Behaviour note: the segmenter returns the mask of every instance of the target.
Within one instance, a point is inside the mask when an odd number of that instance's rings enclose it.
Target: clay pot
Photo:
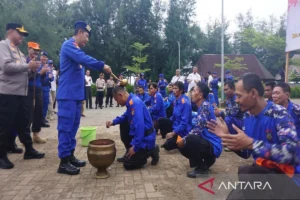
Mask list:
[[[100,179],[104,179],[109,177],[110,176],[106,169],[114,162],[116,155],[115,141],[108,139],[97,139],[99,140],[94,140],[89,143],[87,153],[89,162],[93,167],[97,168],[97,171],[94,177]]]

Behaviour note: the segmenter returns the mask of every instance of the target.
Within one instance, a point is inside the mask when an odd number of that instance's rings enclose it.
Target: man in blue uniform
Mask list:
[[[252,155],[255,162],[251,165],[241,166],[238,171],[240,181],[251,184],[258,182],[265,184],[267,181],[272,189],[257,189],[245,188],[242,190],[238,188],[230,193],[227,199],[300,199],[299,188],[300,156],[299,152],[300,148],[300,144],[292,117],[288,114],[287,110],[283,107],[270,102],[266,102],[264,98],[264,88],[259,77],[253,73],[245,73],[236,84],[236,101],[240,106],[241,111],[245,112],[244,117],[244,125],[242,130],[233,125],[233,127],[238,134],[230,134],[226,124],[222,119],[208,123],[208,127],[211,132],[221,137],[223,144],[243,158],[248,158]]]
[[[217,117],[221,117],[224,119],[228,126],[231,133],[236,133],[234,129],[232,128],[231,124],[233,124],[238,127],[241,128],[242,128],[243,124],[243,118],[244,114],[241,111],[239,106],[236,102],[235,85],[234,81],[227,81],[224,85],[224,92],[226,96],[226,100],[225,105],[226,103],[225,110],[226,111],[221,111],[217,109],[215,110],[215,114]]]
[[[226,76],[225,77],[226,81],[233,81],[234,79],[235,78],[231,75],[231,71],[229,70],[226,71]]]
[[[164,108],[164,102],[163,98],[159,92],[158,91],[158,87],[156,83],[151,83],[149,87],[149,93],[151,97],[151,104],[149,108],[148,108],[154,122],[158,120],[158,119],[162,117],[166,117],[166,112]]]
[[[274,88],[274,86],[277,84],[273,81],[268,81],[270,82],[266,82],[264,88],[264,95],[267,100],[267,102],[271,102],[273,101],[272,96],[272,92]]]
[[[181,82],[176,82],[173,86],[173,91],[176,98],[177,99],[173,102],[174,106],[172,117],[169,119],[165,118],[161,118],[158,120],[160,132],[161,132],[162,138],[167,138],[167,141],[161,146],[164,148],[169,151],[170,150],[177,149],[177,145],[176,142],[178,138],[182,138],[186,136],[192,128],[191,123],[192,125],[192,114],[190,101],[188,100],[187,99],[184,93],[184,84]]]
[[[291,88],[290,87],[287,83],[281,82],[280,82],[276,84],[273,90],[272,98],[274,103],[282,106],[286,108],[288,112],[292,117],[293,118],[297,133],[300,139],[300,106],[290,101]]]
[[[159,76],[158,88],[159,86],[159,91],[163,98],[167,97],[166,96],[166,88],[168,84],[166,80],[165,81],[164,76],[165,75],[161,74]]]
[[[156,134],[150,114],[146,106],[136,95],[132,94],[128,94],[122,86],[118,86],[113,89],[113,95],[115,100],[122,106],[126,106],[127,109],[123,115],[116,118],[112,121],[108,121],[106,124],[107,128],[119,124],[126,122],[128,123],[130,127],[127,133],[122,136],[128,139],[123,140],[125,147],[128,146],[127,152],[123,161],[124,168],[128,170],[141,168],[143,166],[147,163],[147,158],[151,156],[152,158],[151,164],[156,165],[159,160],[159,149],[157,145],[155,145]]]
[[[48,125],[47,122],[46,117],[48,109],[48,107],[50,99],[50,91],[51,83],[54,79],[53,74],[52,74],[48,65],[48,56],[47,52],[43,51],[41,53],[41,57],[42,69],[43,67],[47,68],[47,70],[45,74],[41,76],[42,81],[43,97],[43,118],[42,127],[50,127],[49,123]]]
[[[48,127],[50,126],[43,121],[43,98],[42,81],[42,77],[45,76],[47,70],[47,66],[43,67],[43,62],[42,64],[37,70],[32,77],[29,77],[28,97],[29,103],[30,116],[30,120],[29,129],[31,126],[31,129],[33,133],[32,139],[34,143],[37,143],[42,144],[47,142],[39,136],[40,131],[43,124],[44,123],[44,126]],[[39,44],[33,42],[29,42],[28,45],[28,52],[29,54],[27,58],[27,64],[31,60],[36,58],[37,57],[40,50]]]
[[[143,87],[137,86],[137,90],[138,92],[137,96],[146,104],[148,104],[151,98],[147,92],[145,92]]]
[[[141,73],[140,76],[140,80],[138,82],[138,86],[139,86],[143,87],[145,92],[149,91],[148,90],[147,81],[144,77],[144,73]]]
[[[219,106],[218,90],[219,88],[218,84],[219,80],[218,81],[217,73],[215,72],[213,72],[213,80],[210,82],[210,86],[209,86],[212,90],[214,95],[215,101],[217,106]]]
[[[72,175],[79,174],[80,170],[78,167],[83,167],[87,162],[78,160],[74,155],[76,143],[75,137],[80,123],[82,102],[85,98],[84,88],[85,84],[84,66],[96,70],[100,71],[104,69],[107,73],[111,73],[111,69],[101,61],[99,61],[85,54],[80,48],[85,46],[88,41],[91,34],[91,27],[84,22],[76,22],[75,27],[74,36],[64,42],[61,48],[60,55],[60,70],[59,85],[57,93],[58,109],[58,123],[57,127],[58,131],[58,155],[61,160],[58,170],[58,173],[62,173]]]

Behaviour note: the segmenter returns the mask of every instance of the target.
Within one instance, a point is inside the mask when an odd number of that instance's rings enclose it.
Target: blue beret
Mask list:
[[[226,74],[231,73],[229,69],[228,71],[227,69]]]
[[[48,60],[48,64],[53,64],[53,61],[52,60]]]
[[[218,75],[216,74],[218,73],[214,72],[211,74],[215,74]]]
[[[86,23],[82,21],[78,21],[77,23],[76,21],[74,28],[76,29],[77,28],[81,28],[88,32],[90,36],[91,34],[91,29],[90,25],[89,25]]]
[[[160,74],[159,77],[162,78],[165,76],[162,74]]]
[[[46,56],[49,57],[47,53],[48,52],[43,51],[42,50],[40,55],[42,56]]]

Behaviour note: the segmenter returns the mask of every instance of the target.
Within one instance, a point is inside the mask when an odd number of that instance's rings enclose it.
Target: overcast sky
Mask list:
[[[236,23],[235,18],[240,12],[246,13],[250,9],[251,9],[254,17],[260,19],[264,18],[268,18],[268,16],[273,15],[278,17],[282,15],[287,11],[288,5],[288,0],[224,0],[224,15],[226,19],[230,20],[231,24],[228,31],[231,33],[236,30]],[[205,24],[211,20],[209,19],[213,19],[217,18],[221,19],[221,10],[222,0],[196,0],[197,4],[196,13],[197,14],[196,21],[200,24],[201,28],[205,30]]]

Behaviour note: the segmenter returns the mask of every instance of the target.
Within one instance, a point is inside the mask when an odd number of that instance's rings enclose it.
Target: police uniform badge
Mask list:
[[[87,24],[86,29],[89,33],[91,30],[91,29],[90,25],[88,25]]]
[[[266,135],[266,137],[270,142],[272,139],[272,131],[271,130],[267,130],[265,131]]]

